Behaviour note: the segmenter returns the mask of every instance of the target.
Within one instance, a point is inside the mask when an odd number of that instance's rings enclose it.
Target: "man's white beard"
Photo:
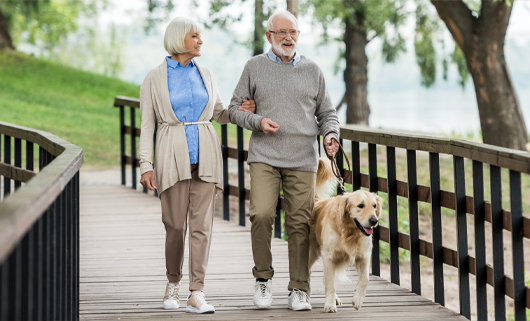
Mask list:
[[[286,57],[291,57],[295,54],[297,45],[295,41],[290,41],[283,39],[285,40],[282,40],[278,43],[273,42],[272,46],[275,51],[281,56]],[[283,43],[292,44],[292,47],[289,49],[284,48],[282,45]]]

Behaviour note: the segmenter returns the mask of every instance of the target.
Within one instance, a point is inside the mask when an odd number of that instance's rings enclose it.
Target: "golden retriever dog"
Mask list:
[[[341,195],[331,198],[326,198],[330,190],[337,186],[331,167],[331,162],[326,158],[320,158],[317,174],[315,194],[315,205],[312,217],[310,221],[310,243],[309,268],[322,256],[323,265],[325,294],[324,312],[337,312],[337,307],[341,302],[335,293],[335,277],[337,273],[343,273],[348,264],[355,264],[359,279],[353,294],[352,304],[358,310],[363,303],[369,279],[369,268],[371,260],[373,228],[377,227],[382,208],[382,198],[375,194],[361,190]]]

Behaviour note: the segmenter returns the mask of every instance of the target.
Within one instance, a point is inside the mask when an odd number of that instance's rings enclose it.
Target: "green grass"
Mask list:
[[[0,52],[0,120],[6,122],[47,131],[84,149],[85,165],[92,166],[119,166],[119,110],[112,107],[114,98],[119,95],[139,97],[139,86],[116,79],[64,66],[17,52]]]

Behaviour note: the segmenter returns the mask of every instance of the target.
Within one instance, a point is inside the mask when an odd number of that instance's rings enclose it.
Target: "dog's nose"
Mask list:
[[[369,223],[372,225],[370,226],[374,226],[377,225],[378,221],[379,220],[375,217],[371,217],[369,220]]]

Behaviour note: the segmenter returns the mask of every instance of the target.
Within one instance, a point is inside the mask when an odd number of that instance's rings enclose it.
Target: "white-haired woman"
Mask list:
[[[170,56],[166,57],[163,63],[148,73],[141,87],[140,94],[141,124],[140,151],[141,184],[151,190],[158,188],[162,211],[162,218],[166,231],[166,241],[165,248],[167,284],[163,304],[163,309],[178,309],[180,304],[179,293],[184,255],[184,249],[188,215],[190,231],[189,244],[189,289],[191,293],[188,297],[186,311],[197,313],[214,313],[214,307],[206,302],[203,291],[205,274],[210,250],[215,198],[216,193],[222,190],[222,160],[219,140],[210,119],[222,124],[229,123],[229,112],[224,108],[219,96],[216,81],[210,70],[197,64],[192,58],[201,56],[201,25],[194,21],[186,18],[176,18],[169,23],[165,33],[164,46]],[[159,124],[154,165],[152,160],[155,120]],[[253,101],[245,101],[240,109],[253,113],[256,107]]]

